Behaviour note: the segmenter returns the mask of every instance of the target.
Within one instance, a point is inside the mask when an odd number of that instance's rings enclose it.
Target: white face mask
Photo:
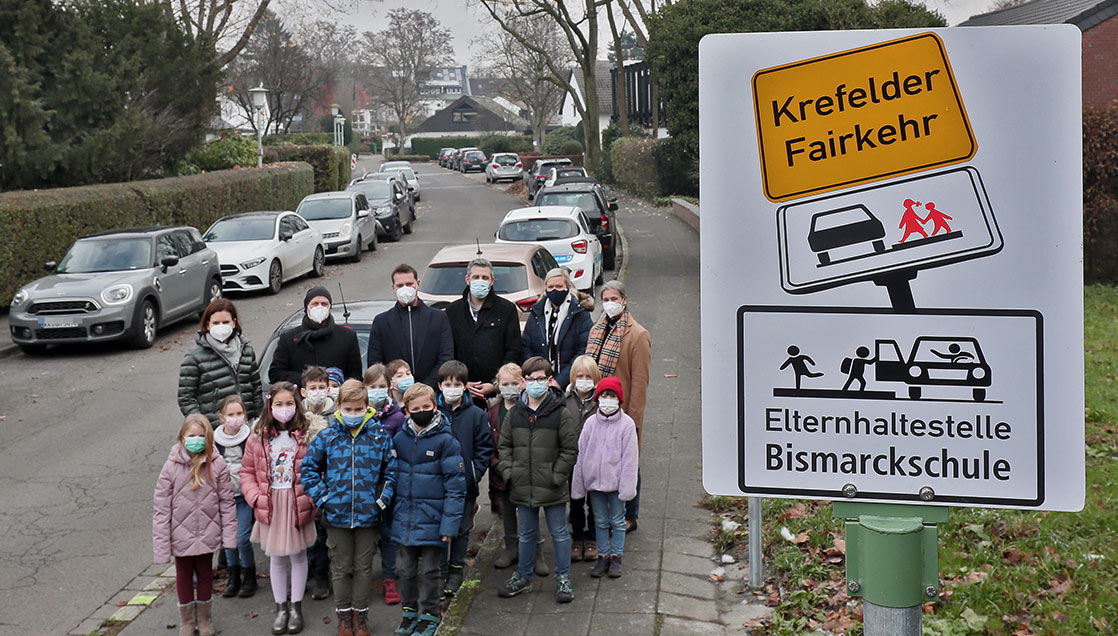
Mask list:
[[[588,393],[594,389],[595,385],[594,381],[588,378],[577,378],[575,381],[575,387],[578,392],[584,394]]]
[[[506,401],[511,402],[517,400],[521,392],[520,386],[511,385],[513,386],[501,386],[500,391],[502,398]]]
[[[403,286],[395,289],[395,294],[398,301],[403,305],[411,305],[415,300],[417,296],[417,291],[415,287],[407,286]]]
[[[464,387],[447,387],[442,389],[443,395],[446,400],[450,402],[456,402],[462,398],[464,393]]]
[[[311,321],[317,324],[325,322],[330,314],[330,306],[318,305],[307,309],[307,315]]]
[[[221,342],[225,342],[234,332],[234,328],[232,324],[217,324],[211,326],[209,329],[209,333],[212,337]]]
[[[327,394],[328,394],[330,398],[335,399],[338,397],[340,391],[340,387],[332,387],[327,390]]]
[[[603,303],[603,309],[606,315],[610,318],[617,318],[624,310],[624,305],[620,303],[612,301],[607,301]]]
[[[318,406],[327,400],[327,389],[317,389],[307,391],[307,400],[309,404]]]
[[[601,397],[598,401],[598,407],[599,411],[608,416],[614,414],[619,409],[620,403],[617,398]]]

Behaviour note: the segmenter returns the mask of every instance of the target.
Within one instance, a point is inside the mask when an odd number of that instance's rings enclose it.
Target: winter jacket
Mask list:
[[[483,301],[476,322],[472,317],[468,287],[460,299],[453,301],[445,310],[452,332],[454,348],[454,358],[466,364],[469,372],[469,380],[473,382],[493,382],[500,367],[509,362],[521,363],[521,336],[518,310],[514,304],[491,291]]]
[[[397,303],[390,309],[376,316],[371,327],[366,359],[370,366],[377,363],[388,363],[398,358],[408,362],[416,382],[421,382],[433,387],[437,386],[438,369],[445,362],[454,358],[454,344],[450,325],[444,312],[430,307],[420,300],[413,306],[404,306]]]
[[[245,456],[242,461],[241,478],[242,491],[246,502],[253,507],[255,519],[261,523],[270,524],[272,519],[270,460],[270,439],[263,439],[261,435],[254,433],[248,439]],[[314,511],[311,499],[305,492],[301,477],[303,459],[307,451],[306,438],[298,431],[290,433],[297,443],[297,449],[294,463],[295,477],[293,483],[293,488],[296,501],[297,523],[298,528],[312,522]]]
[[[558,391],[550,391],[537,410],[529,409],[526,391],[508,414],[502,424],[499,442],[499,471],[508,485],[510,499],[514,504],[535,507],[542,507],[564,503],[569,500],[568,483],[577,459],[578,447],[577,422],[565,406]]]
[[[361,359],[357,334],[349,327],[335,324],[332,315],[323,325],[313,325],[305,315],[300,326],[287,329],[280,335],[268,375],[270,383],[285,381],[301,385],[302,372],[309,366],[339,367],[347,378],[361,379],[364,369]]]
[[[317,414],[306,411],[304,413],[308,421],[308,425],[307,429],[305,442],[308,448],[312,444],[318,433],[326,429],[329,423],[334,417],[334,411],[327,415]]]
[[[527,320],[522,338],[522,355],[524,361],[536,355],[550,360],[555,370],[553,375],[560,386],[565,387],[569,384],[570,367],[574,359],[585,352],[589,335],[593,323],[590,313],[579,304],[574,294],[567,294],[568,313],[564,321],[558,328],[558,343],[556,360],[550,357],[547,335],[549,301],[544,296],[534,304]]]
[[[390,438],[394,437],[396,433],[400,431],[406,422],[407,417],[403,412],[399,405],[393,398],[389,397],[387,402],[375,415],[381,427]]]
[[[218,415],[221,402],[229,395],[239,394],[245,402],[246,418],[250,422],[261,414],[264,403],[259,366],[252,346],[247,342],[243,342],[240,359],[236,369],[232,368],[228,362],[209,345],[204,334],[197,334],[195,345],[185,355],[180,366],[178,390],[178,403],[183,416],[195,413],[205,414],[215,429],[219,423]]]
[[[489,466],[494,448],[485,412],[476,406],[468,397],[464,395],[457,409],[451,409],[440,394],[437,399],[439,408],[449,421],[451,431],[459,444],[464,465],[467,484],[466,498],[475,499],[479,493],[478,484]]]
[[[203,485],[196,489],[191,489],[191,454],[176,442],[171,450],[158,478],[154,493],[153,504],[154,511],[152,526],[154,563],[165,563],[171,561],[172,557],[208,554],[224,548],[234,549],[237,544],[237,521],[233,489],[227,465],[216,450],[212,451],[209,459],[213,483],[206,480],[206,470],[202,469]]]
[[[584,425],[588,418],[597,412],[598,404],[595,399],[583,400],[571,385],[564,396],[564,405],[576,420],[578,432],[580,436]]]
[[[500,431],[502,419],[501,414],[503,398],[499,396],[489,400],[486,413],[494,449],[491,455],[489,476],[490,490],[505,491],[507,486],[498,469],[499,457],[497,450],[499,443]]]
[[[248,437],[251,435],[251,428],[247,425],[242,425],[235,435],[230,435],[225,432],[223,425],[216,427],[214,434],[214,447],[221,455],[228,467],[235,494],[242,494],[240,476],[240,471]]]
[[[634,420],[637,432],[638,444],[640,443],[650,375],[651,357],[651,343],[649,331],[638,323],[630,312],[628,316],[628,330],[621,343],[620,355],[614,375],[621,381],[624,397],[624,410]],[[608,319],[604,313],[599,321]],[[585,353],[592,355],[597,353],[589,350]]]
[[[431,425],[421,433],[416,433],[409,422],[394,437],[398,473],[392,520],[392,538],[398,545],[411,546],[432,545],[443,546],[442,536],[457,536],[463,514],[466,482],[460,448],[444,417],[439,413]]]
[[[396,481],[396,461],[392,441],[375,420],[373,409],[368,409],[363,423],[355,438],[338,414],[311,444],[302,463],[303,486],[317,508],[321,509],[327,525],[343,528],[374,527],[381,523],[384,511],[391,504]]]
[[[638,465],[638,450],[635,423],[622,409],[607,417],[599,412],[587,419],[578,442],[578,458],[573,475],[571,496],[577,499],[585,498],[588,491],[618,492],[621,501],[629,501],[636,496]]]

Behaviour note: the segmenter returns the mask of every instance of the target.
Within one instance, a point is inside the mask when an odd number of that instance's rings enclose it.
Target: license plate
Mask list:
[[[968,371],[964,369],[957,370],[947,369],[928,369],[928,377],[933,380],[939,380],[962,381],[968,379]]]
[[[39,318],[39,328],[68,328],[79,327],[81,323],[80,319],[74,318]]]

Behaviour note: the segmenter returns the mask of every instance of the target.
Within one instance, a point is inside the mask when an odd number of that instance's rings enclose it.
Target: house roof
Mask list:
[[[611,76],[610,72],[613,64],[604,60],[596,60],[595,71],[595,79],[599,108],[599,115],[605,114],[609,116],[613,111]],[[581,66],[576,66],[572,72],[572,77],[580,93],[580,97],[584,97],[586,93],[585,80]],[[564,102],[568,96],[564,95]]]
[[[418,132],[470,132],[515,130],[521,131],[529,129],[529,123],[518,115],[511,113],[489,98],[463,95],[429,117],[418,128]],[[454,114],[457,110],[466,113],[475,113],[467,120],[454,121]]]
[[[1084,31],[1118,14],[1118,0],[1030,0],[1023,3],[1000,10],[974,16],[958,25],[963,26],[1021,25],[1073,23]]]

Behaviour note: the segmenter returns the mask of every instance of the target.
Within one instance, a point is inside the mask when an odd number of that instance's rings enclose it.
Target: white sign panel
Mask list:
[[[1082,271],[1081,36],[1077,27],[1056,26],[714,35],[700,44],[700,162],[702,209],[703,480],[708,493],[1079,511],[1084,502]]]

